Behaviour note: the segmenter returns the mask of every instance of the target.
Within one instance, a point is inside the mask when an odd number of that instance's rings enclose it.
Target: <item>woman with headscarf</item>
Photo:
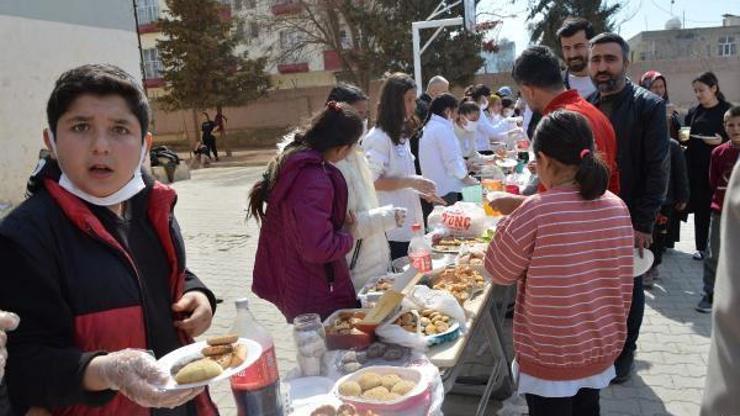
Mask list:
[[[676,111],[675,106],[670,102],[667,89],[667,82],[665,77],[660,72],[653,70],[649,70],[643,74],[640,80],[640,85],[644,88],[649,90],[664,99],[666,103],[668,128],[671,139],[679,140],[678,136],[681,125],[678,111]]]
[[[686,221],[687,217],[685,210],[689,196],[689,189],[685,158],[677,138],[681,125],[678,117],[678,113],[669,102],[667,90],[667,83],[665,77],[659,72],[652,70],[645,73],[640,80],[640,85],[664,99],[667,104],[667,122],[670,135],[670,176],[665,200],[657,217],[653,235],[654,240],[651,250],[655,255],[655,261],[652,267],[643,277],[643,284],[647,287],[652,287],[654,281],[659,275],[659,267],[662,261],[662,256],[666,248],[672,248],[676,242],[680,240],[680,220]]]

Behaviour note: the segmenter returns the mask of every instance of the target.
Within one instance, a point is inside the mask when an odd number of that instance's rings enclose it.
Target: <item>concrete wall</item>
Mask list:
[[[664,74],[667,80],[669,99],[682,110],[686,110],[692,106],[696,105],[696,101],[691,84],[692,80],[704,71],[711,71],[715,73],[719,80],[720,89],[729,101],[736,104],[740,104],[740,56],[722,58],[686,59],[642,61],[633,63],[629,69],[629,76],[637,82],[645,71],[656,70]]]
[[[330,86],[325,86],[274,90],[269,96],[256,101],[245,107],[229,108],[224,108],[224,113],[229,120],[228,127],[230,131],[237,130],[298,126],[317,111],[321,109],[331,88]],[[186,127],[190,135],[199,130],[199,126],[193,126],[192,117],[189,111],[167,112],[158,109],[155,103],[154,108],[154,125],[155,141],[157,136],[166,137],[170,141],[174,135],[184,140]],[[504,85],[515,86],[510,74],[481,74],[476,76],[475,83],[484,83],[490,86],[493,91]],[[371,83],[370,94],[370,112],[375,113],[381,81],[375,81]],[[463,95],[463,87],[453,87],[451,92],[459,97]]]
[[[0,207],[20,202],[23,198],[26,180],[35,165],[39,149],[43,147],[42,130],[46,124],[45,107],[55,79],[64,71],[80,64],[98,62],[118,65],[140,79],[139,55],[131,1],[114,0],[71,0],[59,1],[37,0],[2,0],[0,6],[0,95],[0,145],[3,150],[0,154]]]
[[[631,50],[630,59],[634,62],[667,59],[696,59],[700,60],[719,57],[718,47],[720,38],[734,35],[736,46],[740,41],[740,26],[723,26],[721,27],[680,29],[642,32],[628,41]]]

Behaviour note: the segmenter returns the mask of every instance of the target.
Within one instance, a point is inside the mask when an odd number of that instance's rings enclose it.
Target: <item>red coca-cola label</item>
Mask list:
[[[470,216],[461,211],[449,211],[449,210],[442,213],[442,224],[447,228],[452,230],[463,231],[467,231],[470,229],[472,220]]]
[[[262,352],[261,356],[256,362],[246,369],[231,377],[231,386],[233,390],[257,390],[265,387],[277,381],[279,377],[278,369],[275,355],[274,346]]]
[[[432,270],[432,261],[430,253],[411,253],[409,257],[411,265],[419,272],[428,272]]]

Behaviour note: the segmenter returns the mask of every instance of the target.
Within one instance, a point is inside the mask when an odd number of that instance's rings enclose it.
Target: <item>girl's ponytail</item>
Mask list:
[[[580,193],[583,198],[587,200],[592,200],[600,197],[606,192],[610,175],[608,168],[598,155],[589,149],[585,148],[580,152],[581,161],[576,174],[575,179],[580,188]]]

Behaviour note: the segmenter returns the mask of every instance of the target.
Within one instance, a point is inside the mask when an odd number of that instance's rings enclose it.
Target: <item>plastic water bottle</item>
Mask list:
[[[241,337],[253,340],[261,345],[262,352],[259,359],[248,368],[231,377],[230,382],[237,409],[238,416],[283,416],[282,397],[280,391],[280,383],[273,339],[269,332],[256,321],[249,309],[249,304],[247,298],[236,300],[235,304],[237,313],[232,331]]]
[[[423,273],[432,271],[431,247],[424,235],[420,224],[412,224],[412,231],[414,234],[409,245],[408,251],[408,255],[410,263],[417,271]]]

